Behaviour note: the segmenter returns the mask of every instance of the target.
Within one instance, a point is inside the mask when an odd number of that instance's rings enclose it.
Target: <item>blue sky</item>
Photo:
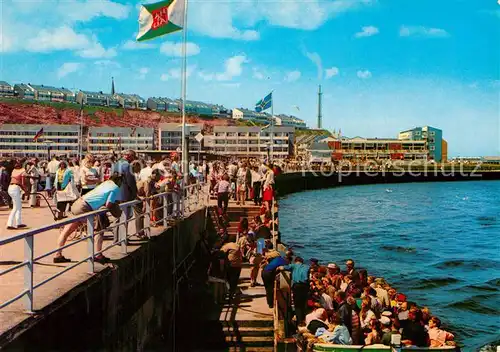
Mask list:
[[[317,85],[323,85],[323,126],[331,130],[341,128],[344,136],[395,137],[399,131],[418,125],[429,125],[443,129],[452,156],[500,155],[500,76],[500,5],[494,0],[242,0],[190,0],[188,25],[189,55],[188,99],[219,103],[231,108],[240,106],[252,108],[257,100],[274,89],[275,113],[293,114],[303,118],[312,127],[316,126]],[[139,45],[134,42],[138,27],[139,1],[85,0],[0,0],[0,79],[11,83],[26,82],[92,90],[110,90],[111,75],[115,77],[117,90],[141,95],[178,97],[180,93],[180,32]]]

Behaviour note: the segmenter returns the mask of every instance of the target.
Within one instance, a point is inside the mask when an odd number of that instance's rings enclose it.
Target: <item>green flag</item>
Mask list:
[[[159,36],[171,33],[182,29],[184,25],[184,17],[185,7],[184,0],[168,0],[150,4],[142,5],[139,16],[139,32],[136,39],[139,41],[149,40]]]

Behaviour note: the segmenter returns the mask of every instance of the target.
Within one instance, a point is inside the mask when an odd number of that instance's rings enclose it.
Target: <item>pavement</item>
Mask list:
[[[34,290],[34,311],[39,310],[51,303],[75,287],[106,268],[106,266],[95,262],[95,273],[88,273],[88,264],[85,262],[42,286]],[[43,205],[39,208],[31,208],[23,202],[22,221],[29,227],[21,230],[6,230],[6,224],[10,211],[7,207],[0,207],[0,239],[9,237],[19,233],[54,223],[53,217],[47,205]],[[53,254],[36,262],[34,266],[34,285],[59,272],[66,267],[88,256],[86,240],[64,250],[63,255],[74,262],[59,264],[53,264]],[[23,267],[0,277],[0,304],[21,293],[24,289],[24,280]],[[29,317],[30,313],[25,312],[23,298],[0,310],[0,335]],[[24,241],[20,240],[0,247],[0,272],[24,261]],[[35,258],[56,248],[60,228],[35,235],[34,240]],[[117,260],[127,255],[122,253],[119,245],[108,250],[103,254],[113,260]],[[132,237],[127,247],[128,254],[135,251],[144,241]],[[107,233],[104,241],[103,248],[113,243],[111,233]],[[152,229],[151,235],[156,236],[163,232],[165,228],[160,226]],[[129,226],[129,232],[134,230],[134,225],[132,220]]]

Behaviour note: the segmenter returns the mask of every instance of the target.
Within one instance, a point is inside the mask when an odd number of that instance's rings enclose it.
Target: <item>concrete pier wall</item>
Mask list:
[[[429,170],[427,173],[415,171],[413,173],[373,172],[352,172],[348,174],[309,172],[302,172],[282,174],[276,178],[276,183],[279,197],[289,194],[302,191],[313,190],[344,186],[376,184],[407,183],[416,182],[435,182],[458,181],[500,180],[500,171],[478,172],[456,172],[452,174],[451,172],[436,172]]]
[[[17,326],[0,337],[0,349],[9,350],[141,350],[159,336],[168,335],[172,319],[175,283],[192,261],[200,243],[200,239],[205,229],[205,210],[200,210],[174,227],[155,237],[146,243],[138,244],[140,248],[111,265],[25,321],[22,325]],[[175,277],[172,272],[185,259],[186,265],[182,264]]]

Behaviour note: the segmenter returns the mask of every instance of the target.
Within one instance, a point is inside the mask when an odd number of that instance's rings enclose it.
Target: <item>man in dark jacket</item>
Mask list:
[[[403,329],[402,338],[402,342],[404,345],[422,347],[426,347],[429,345],[429,341],[428,334],[425,329],[421,322],[422,315],[420,309],[413,307],[415,308],[411,308],[408,314],[408,320],[405,327]]]
[[[346,261],[347,274],[352,276],[352,280],[353,280],[357,288],[361,289],[361,281],[360,276],[358,272],[355,268],[355,264],[353,260],[351,259],[350,259]]]
[[[341,291],[337,291],[335,294],[335,300],[337,303],[339,308],[338,309],[338,314],[341,319],[342,323],[346,326],[349,331],[349,333],[352,337],[352,309],[350,305],[346,303],[346,296],[345,292]]]

